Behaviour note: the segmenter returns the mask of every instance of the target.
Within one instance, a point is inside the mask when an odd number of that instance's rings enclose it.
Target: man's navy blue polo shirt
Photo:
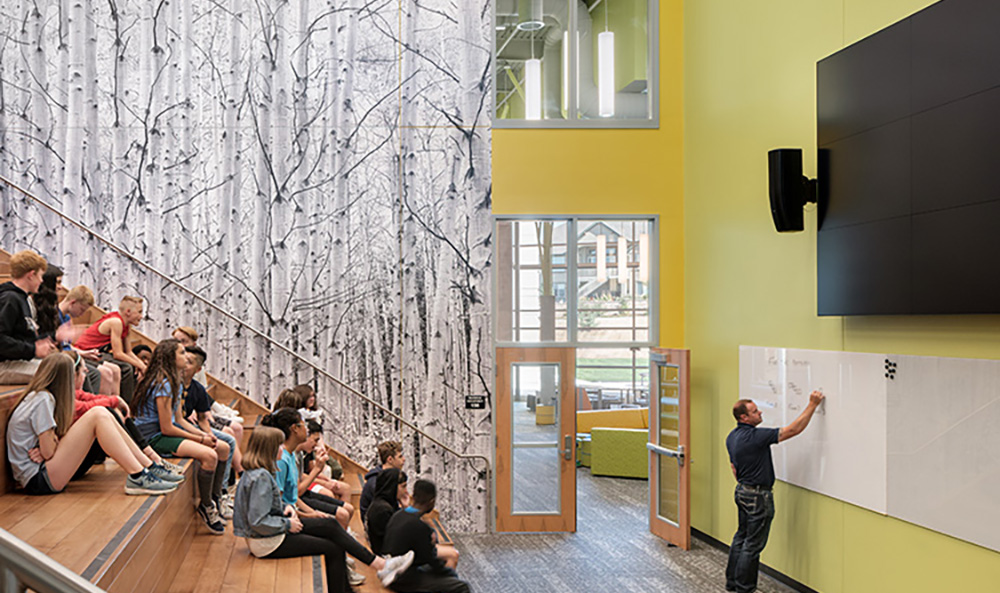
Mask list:
[[[775,479],[770,446],[779,442],[779,428],[757,428],[751,425],[743,423],[738,423],[736,428],[731,431],[726,440],[726,444],[731,463],[736,467],[736,479],[740,484],[772,488]]]

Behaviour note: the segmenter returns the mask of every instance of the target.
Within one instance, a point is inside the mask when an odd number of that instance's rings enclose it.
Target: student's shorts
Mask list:
[[[180,444],[187,440],[182,437],[176,437],[166,436],[162,434],[158,434],[148,439],[149,444],[158,454],[175,456]]]
[[[30,495],[49,495],[61,492],[53,488],[49,479],[48,473],[44,463],[42,463],[38,471],[28,482],[25,486],[25,492]]]

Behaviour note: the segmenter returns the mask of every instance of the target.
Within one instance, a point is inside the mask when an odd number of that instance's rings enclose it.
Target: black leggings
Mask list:
[[[336,513],[336,509],[343,506],[344,502],[334,498],[308,490],[306,490],[299,498],[312,508],[334,515]]]
[[[298,533],[287,533],[280,546],[265,557],[274,559],[319,555],[325,556],[328,591],[332,593],[346,593],[350,591],[344,555],[345,551],[364,563],[369,564],[374,561],[375,556],[348,534],[333,518],[301,518],[303,529]]]

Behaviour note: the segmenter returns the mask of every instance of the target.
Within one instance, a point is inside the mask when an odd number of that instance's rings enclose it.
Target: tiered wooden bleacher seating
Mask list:
[[[253,558],[243,540],[234,536],[230,526],[222,537],[209,534],[195,513],[194,464],[184,459],[187,479],[174,493],[156,497],[124,495],[124,474],[112,460],[91,469],[83,479],[72,482],[62,494],[37,498],[16,492],[6,453],[6,424],[13,405],[24,386],[0,385],[0,454],[4,470],[0,474],[0,526],[109,592],[178,593],[292,592],[313,593],[327,590],[321,557],[263,560]],[[244,443],[268,409],[209,374],[212,398],[239,411],[244,421]],[[329,453],[344,467],[344,478],[352,487],[351,503],[358,509],[365,468],[332,448]],[[354,589],[359,593],[386,593],[373,569],[358,562],[355,569],[366,576],[366,583]],[[437,532],[442,545],[454,545],[435,512],[424,518]],[[78,325],[90,325],[106,313],[94,306],[84,315],[72,321]],[[9,281],[9,253],[0,248],[0,283]],[[350,525],[358,540],[367,545],[362,522],[357,512]],[[155,341],[134,330],[132,344],[144,343],[155,348]]]

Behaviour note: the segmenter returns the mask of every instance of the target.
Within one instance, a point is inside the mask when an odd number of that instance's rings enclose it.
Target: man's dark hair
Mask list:
[[[309,420],[306,422],[307,430],[307,434],[310,435],[323,432],[323,428],[321,424],[320,424],[314,420]]]
[[[739,422],[742,416],[748,414],[747,405],[753,402],[751,399],[741,399],[736,402],[733,408],[733,414],[736,420]]]
[[[201,348],[195,345],[186,347],[187,352],[194,355],[200,359],[199,366],[203,366],[207,359],[207,355],[205,351]]]
[[[132,349],[133,354],[137,355],[141,352],[147,351],[152,353],[152,349],[148,345],[144,344],[136,344]]]
[[[436,486],[432,481],[420,479],[415,482],[413,492],[413,503],[423,506],[435,501],[437,492]]]

